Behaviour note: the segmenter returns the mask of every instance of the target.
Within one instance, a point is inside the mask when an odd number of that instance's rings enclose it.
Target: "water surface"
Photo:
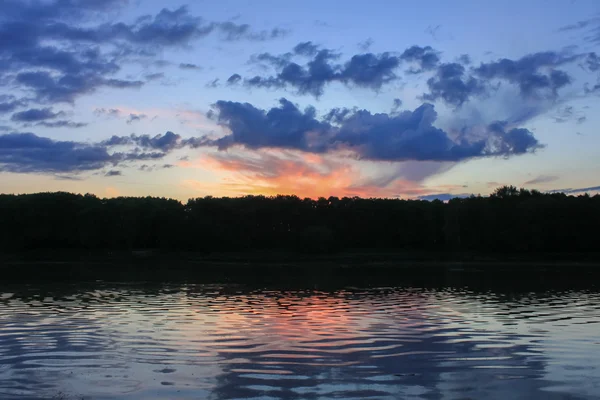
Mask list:
[[[511,293],[504,290],[473,290],[463,287],[420,288],[414,287],[348,288],[325,291],[253,289],[242,286],[177,284],[156,286],[96,283],[60,285],[0,286],[0,399],[8,399],[329,399],[588,399],[600,397],[600,296],[594,288]]]

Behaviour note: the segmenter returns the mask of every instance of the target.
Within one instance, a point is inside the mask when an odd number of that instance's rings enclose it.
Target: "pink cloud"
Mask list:
[[[312,198],[333,196],[342,197],[346,196],[373,197],[416,197],[440,191],[440,188],[428,188],[421,183],[400,177],[383,179],[378,175],[374,177],[364,173],[361,163],[351,159],[289,151],[266,150],[258,152],[219,152],[208,154],[195,161],[180,161],[179,167],[200,168],[211,172],[219,178],[218,182],[203,182],[195,180],[187,180],[183,183],[186,187],[206,194],[234,196],[251,194],[258,195],[295,195]]]

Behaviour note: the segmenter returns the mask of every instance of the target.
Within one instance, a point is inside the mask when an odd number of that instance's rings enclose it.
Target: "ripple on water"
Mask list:
[[[594,290],[534,293],[515,295],[453,288],[431,289],[405,288],[355,289],[330,292],[303,290],[294,291],[246,290],[240,287],[191,285],[152,287],[100,284],[90,288],[74,286],[0,289],[0,399],[50,398],[55,395],[102,399],[210,398],[214,399],[257,398],[263,399],[334,398],[355,399],[442,398],[594,398],[600,391],[600,358],[596,325],[600,320],[600,295]]]

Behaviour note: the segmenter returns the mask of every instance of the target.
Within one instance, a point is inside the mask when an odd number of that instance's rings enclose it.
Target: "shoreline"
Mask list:
[[[7,282],[112,281],[137,282],[174,282],[219,283],[303,285],[321,284],[330,285],[350,285],[363,284],[370,285],[415,283],[434,284],[478,283],[527,286],[540,284],[546,281],[579,281],[586,284],[596,282],[600,276],[600,261],[592,260],[588,257],[579,257],[548,260],[516,259],[493,259],[447,260],[435,259],[432,255],[408,258],[408,254],[364,253],[357,254],[315,255],[271,254],[267,257],[256,254],[221,254],[203,255],[184,253],[139,254],[125,257],[121,254],[110,259],[95,257],[81,257],[74,259],[41,258],[36,259],[0,258],[0,280]]]

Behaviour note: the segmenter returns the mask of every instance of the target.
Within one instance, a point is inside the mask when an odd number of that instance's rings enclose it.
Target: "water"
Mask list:
[[[600,399],[600,294],[596,289],[550,290],[512,294],[505,291],[458,288],[349,288],[330,291],[249,289],[242,286],[196,285],[155,285],[97,284],[0,286],[0,399],[365,399]]]

